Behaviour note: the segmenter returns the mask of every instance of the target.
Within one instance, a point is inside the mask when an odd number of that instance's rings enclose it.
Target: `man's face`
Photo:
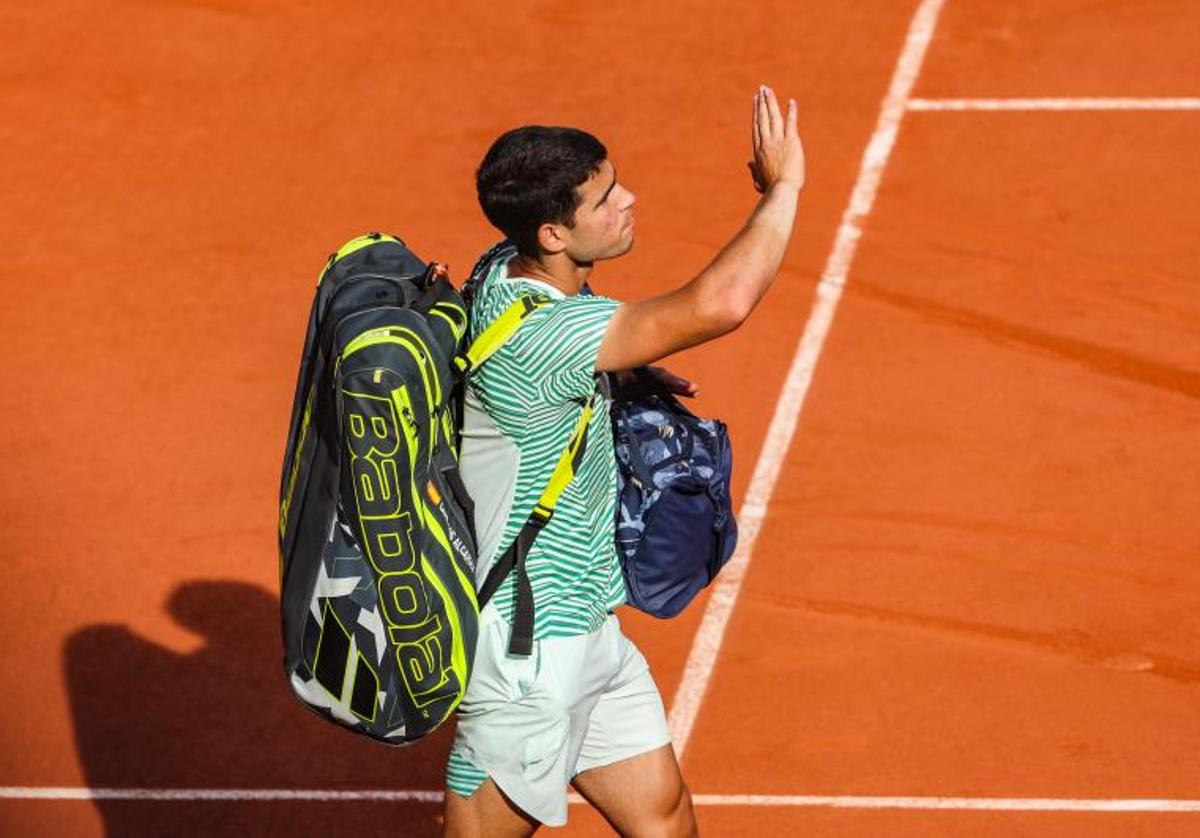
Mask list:
[[[582,200],[576,210],[574,228],[560,227],[560,232],[567,244],[566,251],[577,263],[588,263],[622,255],[631,249],[634,238],[634,221],[633,210],[636,200],[635,195],[618,182],[615,168],[606,158],[593,175],[576,189]]]

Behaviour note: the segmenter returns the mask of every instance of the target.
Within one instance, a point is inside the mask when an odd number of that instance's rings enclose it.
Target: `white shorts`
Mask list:
[[[535,640],[531,657],[525,658],[507,655],[510,628],[489,606],[482,612],[474,667],[465,697],[459,708],[457,732],[450,756],[448,783],[450,790],[469,797],[488,776],[519,808],[542,823],[555,826],[567,823],[567,785],[576,774],[659,748],[670,741],[662,700],[642,654],[621,632],[617,618],[610,614],[600,629],[585,635]]]

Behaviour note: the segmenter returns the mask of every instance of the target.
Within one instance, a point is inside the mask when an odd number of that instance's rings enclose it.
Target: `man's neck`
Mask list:
[[[592,263],[577,263],[564,253],[547,254],[537,259],[518,254],[509,265],[510,274],[522,276],[545,282],[569,296],[578,294],[587,281],[593,267]]]

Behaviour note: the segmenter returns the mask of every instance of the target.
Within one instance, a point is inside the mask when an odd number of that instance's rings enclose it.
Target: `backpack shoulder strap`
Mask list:
[[[481,333],[464,352],[458,353],[453,360],[460,372],[466,374],[476,369],[504,345],[514,335],[533,312],[551,303],[551,298],[547,295],[524,295],[514,302]]]

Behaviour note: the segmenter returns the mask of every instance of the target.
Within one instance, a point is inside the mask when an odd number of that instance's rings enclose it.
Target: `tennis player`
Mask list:
[[[691,799],[670,743],[663,703],[643,656],[621,631],[613,611],[626,599],[615,547],[616,465],[606,399],[596,393],[596,373],[629,370],[731,332],[745,321],[775,278],[789,241],[806,171],[794,100],[783,114],[772,90],[762,86],[753,97],[751,175],[761,199],[744,226],[697,277],[669,293],[632,304],[581,292],[597,261],[618,258],[633,247],[635,196],[621,181],[603,143],[578,129],[528,126],[504,133],[490,148],[477,171],[478,198],[486,217],[516,245],[517,255],[494,265],[477,290],[471,318],[471,340],[520,296],[537,293],[551,297],[473,378],[466,400],[461,461],[462,475],[474,500],[480,559],[476,582],[481,582],[526,522],[588,400],[594,404],[583,460],[526,558],[535,607],[533,652],[528,657],[508,654],[514,607],[513,573],[483,609],[473,674],[461,708],[447,770],[445,833],[451,836],[526,836],[542,825],[563,825],[567,817],[567,788],[570,784],[624,836],[683,836],[697,833]],[[656,373],[680,394],[695,394],[695,384],[660,370]]]

